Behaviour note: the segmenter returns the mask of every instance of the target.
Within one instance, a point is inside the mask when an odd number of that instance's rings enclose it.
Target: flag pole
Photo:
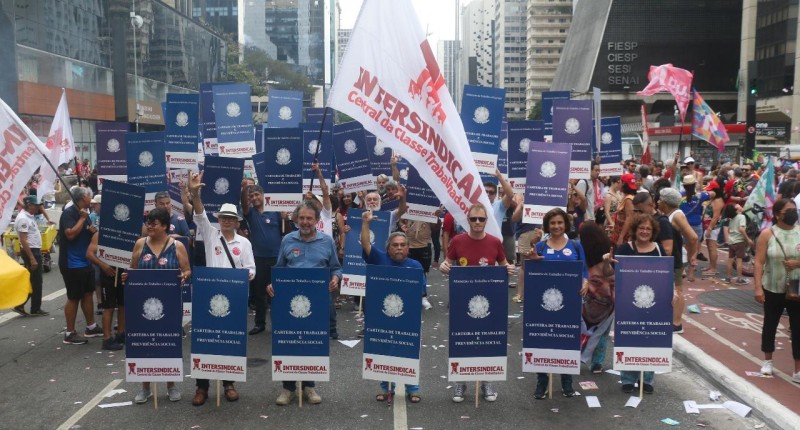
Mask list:
[[[66,183],[61,175],[59,175],[58,170],[54,166],[48,156],[40,151],[37,146],[37,149],[47,163],[54,172],[58,181],[62,184],[73,202],[77,208],[78,204],[77,201],[69,190],[69,186]],[[60,145],[60,141],[59,143],[54,143]],[[41,203],[41,198],[40,201]]]
[[[330,107],[326,106],[323,112],[323,117],[321,122],[319,131],[318,135],[316,151],[314,157],[314,163],[318,163],[318,157],[320,152],[322,141],[322,133],[324,128],[325,120],[328,114]],[[309,192],[312,192],[314,179],[314,175],[312,173],[309,188]],[[320,170],[321,173],[321,167]]]

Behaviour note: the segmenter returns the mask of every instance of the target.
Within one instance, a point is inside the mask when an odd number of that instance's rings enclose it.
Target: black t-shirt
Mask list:
[[[626,242],[616,249],[615,255],[624,256],[665,256],[665,252],[661,244],[657,243],[655,248],[651,251],[646,253],[639,252],[633,249],[631,245],[632,242]]]

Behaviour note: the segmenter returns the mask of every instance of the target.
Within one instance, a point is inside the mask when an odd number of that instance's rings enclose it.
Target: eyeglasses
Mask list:
[[[469,217],[469,221],[472,222],[478,222],[482,223],[486,221],[487,218],[485,217]]]
[[[488,195],[495,195],[496,193],[496,191],[492,191],[488,190],[486,191]]]
[[[641,231],[652,231],[653,229],[651,227],[647,226],[641,226],[636,230]]]

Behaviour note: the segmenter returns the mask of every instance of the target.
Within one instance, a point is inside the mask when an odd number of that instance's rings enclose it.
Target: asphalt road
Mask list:
[[[172,404],[166,398],[166,386],[159,386],[159,409],[155,411],[152,399],[148,404],[101,408],[94,405],[131,401],[139,388],[138,384],[124,382],[124,351],[111,353],[100,349],[101,338],[92,338],[87,346],[62,345],[64,291],[61,275],[55,270],[45,275],[45,301],[42,307],[52,313],[49,317],[16,317],[9,310],[0,312],[0,429],[51,429],[60,428],[103,429],[150,429],[154,427],[182,429],[217,429],[234,425],[240,428],[367,429],[523,428],[558,429],[573,427],[599,429],[635,428],[639,429],[670,428],[659,421],[669,417],[681,423],[676,428],[696,428],[703,423],[707,428],[728,429],[763,428],[757,412],[743,419],[724,409],[705,409],[698,415],[685,414],[683,400],[711,403],[708,390],[720,388],[688,370],[682,363],[676,362],[672,374],[656,375],[655,394],[646,396],[636,409],[624,406],[630,395],[622,393],[617,376],[608,373],[593,375],[586,370],[574,379],[574,386],[583,396],[565,399],[556,387],[553,400],[537,400],[533,398],[535,375],[521,373],[520,343],[522,305],[510,303],[509,313],[520,317],[509,319],[509,373],[507,381],[496,384],[500,395],[494,404],[482,400],[476,410],[474,400],[474,384],[469,384],[468,398],[461,404],[452,403],[450,384],[446,379],[448,310],[446,280],[435,270],[429,276],[432,310],[423,311],[421,369],[422,402],[416,405],[397,399],[391,407],[374,399],[379,390],[378,382],[361,379],[362,344],[350,348],[337,341],[331,341],[332,382],[317,384],[323,404],[279,407],[273,403],[280,390],[280,383],[271,381],[269,362],[270,331],[249,338],[248,382],[236,384],[242,399],[232,404],[223,399],[219,408],[215,407],[213,382],[210,401],[200,408],[190,405],[195,385],[189,376],[179,385],[184,400]],[[343,339],[357,339],[358,322],[352,304],[346,304],[338,313],[339,331]],[[588,408],[586,395],[598,396],[602,408]],[[188,376],[190,341],[188,336],[184,341],[185,370]],[[594,381],[600,389],[586,390],[580,388],[579,381]],[[109,397],[101,397],[105,392],[124,389]],[[78,330],[85,326],[82,315],[78,318]],[[610,351],[605,366],[611,367]],[[509,299],[516,291],[509,288]]]

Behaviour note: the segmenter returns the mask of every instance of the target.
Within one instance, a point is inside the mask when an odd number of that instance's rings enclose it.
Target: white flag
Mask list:
[[[43,152],[47,149],[31,130],[27,127],[4,101],[0,100],[0,231],[5,231],[9,223],[18,198],[23,189],[34,173],[44,162]]]
[[[482,203],[487,209],[486,232],[500,238],[502,237],[469,147],[461,120],[445,85],[444,80],[410,0],[365,0],[359,14],[329,98],[329,105],[357,120],[369,131],[407,160],[415,168],[460,225],[467,225],[467,211],[473,203]]]
[[[65,90],[62,90],[62,95],[58,106],[49,132],[46,146],[48,151],[45,153],[55,169],[61,165],[70,162],[75,156],[75,150]],[[56,172],[48,166],[42,166],[41,173],[37,193],[40,200],[54,189],[54,185],[57,180]]]

